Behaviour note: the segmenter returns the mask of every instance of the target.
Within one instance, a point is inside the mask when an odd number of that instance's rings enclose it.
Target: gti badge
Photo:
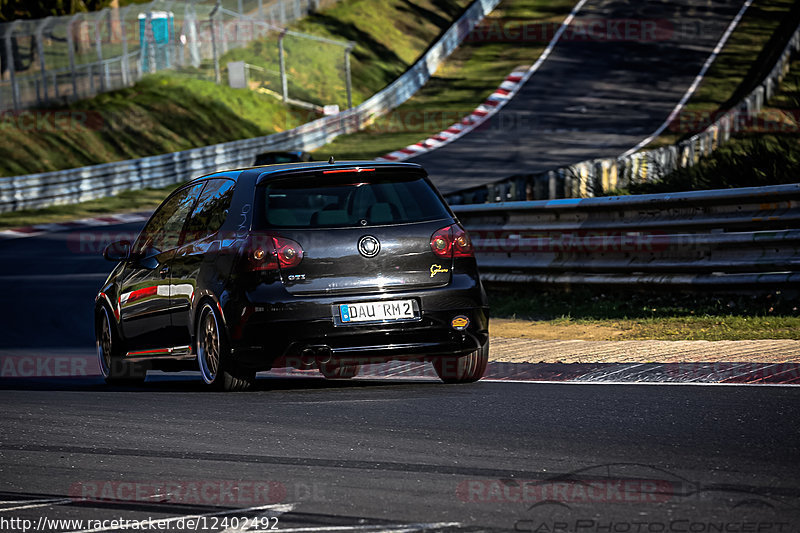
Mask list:
[[[380,249],[380,243],[375,237],[367,235],[361,238],[358,243],[358,249],[360,254],[365,257],[370,258],[375,256],[379,253]]]

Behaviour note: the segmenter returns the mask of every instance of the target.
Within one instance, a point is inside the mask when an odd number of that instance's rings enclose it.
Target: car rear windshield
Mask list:
[[[426,180],[420,176],[391,174],[384,171],[372,173],[362,172],[345,172],[323,176],[318,173],[272,181],[260,188],[262,214],[262,227],[283,227],[302,228],[325,227],[347,227],[417,222],[449,218],[448,210]]]

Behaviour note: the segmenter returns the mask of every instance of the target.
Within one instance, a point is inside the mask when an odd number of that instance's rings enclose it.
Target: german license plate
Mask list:
[[[341,322],[345,324],[367,322],[378,322],[413,319],[416,318],[414,300],[395,300],[397,301],[369,302],[346,304],[339,304],[339,313]]]

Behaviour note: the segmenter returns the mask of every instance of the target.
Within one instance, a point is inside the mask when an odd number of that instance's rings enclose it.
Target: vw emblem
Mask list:
[[[379,253],[380,249],[380,243],[375,237],[367,235],[360,239],[358,245],[358,249],[361,255],[365,257],[370,258],[375,256]]]

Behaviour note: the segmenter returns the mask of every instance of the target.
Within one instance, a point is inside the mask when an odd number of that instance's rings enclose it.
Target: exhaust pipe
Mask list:
[[[315,355],[314,350],[307,346],[300,354],[300,366],[297,368],[304,369],[310,369],[315,367],[316,358]]]
[[[331,348],[326,345],[311,345],[301,349],[299,356],[299,364],[294,367],[300,369],[310,369],[319,367],[321,365],[330,363],[333,358],[333,353]]]
[[[324,346],[317,351],[316,360],[317,365],[321,365],[331,363],[333,356],[332,358],[333,353],[330,347]]]

